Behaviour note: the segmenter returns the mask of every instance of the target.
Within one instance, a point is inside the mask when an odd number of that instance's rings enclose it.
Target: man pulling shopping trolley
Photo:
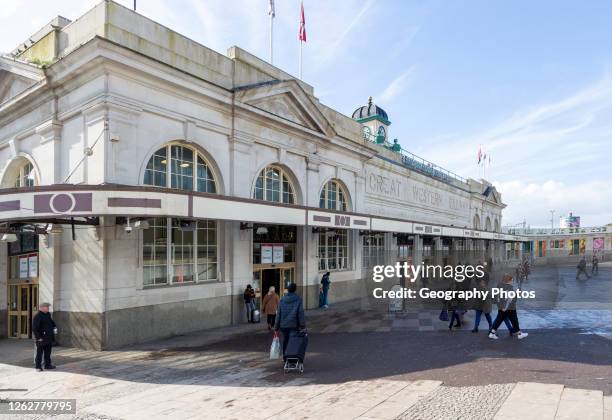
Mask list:
[[[277,333],[279,330],[282,336],[282,341],[284,368],[285,373],[292,371],[298,371],[302,373],[304,369],[303,365],[308,339],[306,328],[304,311],[302,299],[296,292],[297,287],[295,283],[290,283],[287,288],[288,292],[280,301],[276,316],[274,329]]]

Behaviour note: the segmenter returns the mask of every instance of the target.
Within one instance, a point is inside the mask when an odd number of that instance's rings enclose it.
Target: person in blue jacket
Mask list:
[[[277,311],[274,327],[275,331],[280,331],[282,335],[283,353],[283,360],[285,360],[285,353],[291,332],[303,330],[306,328],[304,310],[302,299],[296,292],[297,288],[295,283],[290,283],[287,288],[287,294],[281,298]]]

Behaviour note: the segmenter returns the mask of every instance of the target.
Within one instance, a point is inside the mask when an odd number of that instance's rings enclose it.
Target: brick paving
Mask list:
[[[309,311],[307,315],[311,340],[304,375],[283,374],[279,362],[267,360],[270,336],[264,325],[244,325],[160,340],[115,351],[98,352],[64,348],[56,349],[54,360],[59,370],[39,373],[32,369],[31,342],[0,341],[0,389],[25,388],[26,392],[0,391],[0,398],[77,398],[78,414],[53,417],[59,419],[250,419],[437,419],[563,419],[612,418],[612,345],[609,334],[610,309],[601,304],[598,309],[568,308],[567,303],[593,301],[602,290],[601,282],[595,292],[565,285],[564,290],[573,290],[557,301],[557,309],[519,308],[522,328],[533,333],[527,340],[487,340],[483,329],[479,334],[471,334],[473,311],[466,313],[463,327],[450,333],[445,322],[438,321],[439,311],[427,310],[391,313],[366,307],[359,302],[335,305],[328,310]],[[2,418],[44,419],[49,416],[29,415]]]
[[[494,385],[459,387],[440,386],[436,391],[429,394],[412,406],[398,417],[403,420],[420,420],[475,419],[488,420],[493,419],[500,407],[513,390],[515,384],[492,384]]]

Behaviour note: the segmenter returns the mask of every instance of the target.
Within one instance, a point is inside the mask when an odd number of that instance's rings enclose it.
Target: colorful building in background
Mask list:
[[[567,216],[561,216],[560,219],[560,228],[571,228],[580,227],[580,216],[574,216],[571,211]]]
[[[612,225],[596,227],[585,227],[557,228],[553,229],[545,228],[509,229],[507,233],[526,236],[529,240],[522,243],[522,254],[530,256],[536,263],[562,263],[573,262],[583,256],[590,260],[593,255],[597,255],[600,261],[612,260]]]

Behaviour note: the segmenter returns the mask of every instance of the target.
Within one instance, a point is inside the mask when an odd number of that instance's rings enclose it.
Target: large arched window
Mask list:
[[[345,270],[349,269],[348,265],[349,245],[349,232],[345,229],[337,229],[319,233],[319,271]],[[340,182],[334,179],[325,183],[321,191],[319,207],[323,209],[343,212],[348,210],[348,194]]]
[[[347,211],[348,206],[347,203],[347,194],[344,188],[340,182],[334,179],[327,181],[321,191],[319,208],[337,211]]]
[[[13,186],[17,188],[24,187],[31,187],[36,185],[37,183],[33,164],[28,160],[22,157],[20,165],[15,174],[15,178]]]
[[[149,161],[145,169],[144,184],[149,185],[179,189],[183,190],[213,193],[217,193],[217,188],[215,178],[209,164],[201,153],[195,149],[187,146],[173,144],[169,144],[156,151]]]
[[[485,223],[485,230],[487,231],[491,231],[492,226],[491,225],[491,221],[490,217],[487,216]]]
[[[216,281],[218,277],[218,233],[218,221],[202,219],[196,221],[165,217],[149,219],[149,227],[143,230],[143,282],[145,286],[164,285]],[[204,156],[194,148],[170,143],[156,151],[149,161],[145,171],[144,184],[192,191],[216,193],[217,187],[214,175]]]
[[[295,204],[296,200],[293,186],[287,173],[280,167],[273,165],[264,168],[259,174],[256,180],[253,194],[253,198],[262,200],[287,204]]]
[[[473,228],[477,230],[480,229],[480,218],[477,213],[476,215],[475,213],[473,220]]]

